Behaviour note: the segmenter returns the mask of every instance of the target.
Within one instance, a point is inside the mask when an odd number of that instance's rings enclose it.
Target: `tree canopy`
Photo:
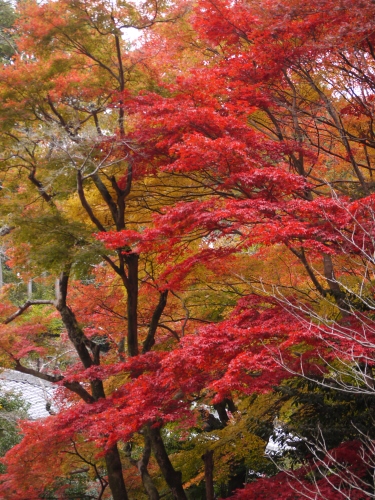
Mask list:
[[[50,381],[59,388],[50,417],[37,421],[20,421],[21,441],[7,452],[0,480],[0,496],[5,499],[160,499],[269,498],[354,499],[373,498],[375,383],[374,379],[375,151],[374,109],[375,101],[375,3],[330,0],[123,2],[63,0],[40,2],[29,0],[15,4],[0,3],[0,182],[0,220],[5,279],[1,290],[0,365]],[[270,455],[265,445],[273,434],[281,451]]]

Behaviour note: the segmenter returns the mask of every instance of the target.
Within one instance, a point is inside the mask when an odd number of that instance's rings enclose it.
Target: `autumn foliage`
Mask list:
[[[18,4],[11,33],[15,54],[0,70],[1,200],[1,234],[9,279],[1,290],[0,365],[53,382],[58,390],[50,418],[20,424],[23,439],[3,458],[7,470],[0,478],[0,497],[12,500],[47,498],[143,499],[263,498],[360,499],[373,497],[374,434],[374,259],[375,251],[374,130],[375,6],[371,1],[325,0],[159,2],[123,3],[61,0],[41,3],[30,1]],[[269,437],[282,428],[277,452],[271,457],[266,448]],[[32,280],[33,288],[27,292],[24,284]]]

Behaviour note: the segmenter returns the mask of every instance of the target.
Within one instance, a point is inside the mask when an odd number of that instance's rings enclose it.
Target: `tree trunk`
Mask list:
[[[160,292],[159,301],[153,313],[149,327],[148,333],[146,338],[143,344],[142,354],[149,352],[155,343],[155,336],[157,328],[158,327],[160,318],[164,310],[167,303],[168,290],[164,290],[166,291]]]
[[[213,472],[214,465],[213,456],[213,450],[208,450],[203,456],[202,454],[202,459],[205,465],[205,478],[206,496],[206,500],[214,500]]]
[[[228,406],[228,410],[232,413],[236,412],[236,408],[232,399],[228,398],[226,398],[221,402],[214,405],[214,409],[218,412],[219,418],[223,425],[225,425],[228,423],[229,419],[226,409]]]
[[[125,260],[128,270],[127,302],[128,327],[127,340],[127,347],[128,355],[132,357],[138,355],[138,322],[137,318],[138,300],[138,264],[139,256],[136,254],[127,254]]]
[[[146,429],[144,436],[144,450],[141,459],[137,462],[137,466],[139,471],[141,475],[143,485],[149,500],[159,500],[160,498],[159,494],[148,472],[147,468],[151,452],[151,441]]]
[[[182,476],[181,472],[174,469],[170,461],[161,436],[159,428],[155,428],[149,427],[149,434],[154,455],[157,461],[164,478],[168,485],[175,500],[187,500],[187,498],[182,485]]]
[[[349,312],[350,308],[349,304],[345,300],[345,294],[341,290],[338,282],[335,277],[334,268],[331,256],[327,254],[323,255],[324,270],[324,274],[327,281],[330,291],[335,299],[337,306],[338,306],[343,317],[347,316]]]
[[[62,273],[60,277],[56,301],[55,305],[60,314],[70,340],[74,346],[77,353],[84,367],[88,368],[95,364],[99,364],[99,358],[100,350],[97,345],[87,338],[79,325],[73,312],[66,304],[69,275],[68,273]],[[117,444],[105,452],[105,459],[108,476],[108,481],[112,494],[113,500],[128,500],[128,497],[123,477],[122,466]],[[105,397],[103,382],[98,379],[94,379],[91,383],[93,402]],[[93,357],[91,357],[89,350],[90,349]]]
[[[30,279],[27,284],[27,295],[28,299],[30,299],[32,298],[33,288],[33,283],[32,279]]]
[[[128,497],[123,477],[122,470],[122,466],[118,450],[117,445],[115,445],[106,452],[105,457],[106,466],[108,474],[108,481],[110,489],[112,494],[113,500],[128,500]]]
[[[226,400],[223,401],[214,405],[214,408],[217,412],[219,416],[219,418],[221,422],[224,426],[228,423],[229,419],[229,418],[226,411]]]

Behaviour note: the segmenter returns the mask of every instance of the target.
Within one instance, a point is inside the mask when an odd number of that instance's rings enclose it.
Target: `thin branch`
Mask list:
[[[14,313],[10,316],[4,321],[4,324],[8,324],[14,320],[16,318],[24,313],[30,306],[35,305],[55,305],[55,302],[51,300],[28,300]]]
[[[82,207],[85,209],[91,220],[96,226],[100,231],[105,232],[106,230],[99,220],[95,215],[91,207],[87,201],[84,191],[82,182],[82,178],[81,171],[77,171],[77,190],[80,200]]]
[[[144,354],[151,350],[152,347],[155,343],[155,336],[156,332],[159,322],[161,316],[167,303],[168,290],[164,290],[166,291],[160,292],[159,301],[153,313],[149,327],[148,333],[143,345],[142,353]]]

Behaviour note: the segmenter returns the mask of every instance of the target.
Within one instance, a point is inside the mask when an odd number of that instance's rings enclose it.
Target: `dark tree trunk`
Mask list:
[[[205,468],[205,478],[206,496],[206,500],[214,500],[213,472],[214,465],[213,456],[213,450],[209,450],[201,457],[204,462]]]
[[[169,459],[169,457],[165,449],[164,443],[161,436],[159,428],[155,428],[149,427],[149,434],[154,455],[157,461],[164,478],[168,485],[175,500],[187,500],[187,498],[182,485],[182,476],[181,472],[174,469]]]
[[[128,270],[127,298],[128,331],[127,336],[127,347],[128,355],[132,357],[138,355],[138,322],[137,318],[138,300],[138,264],[139,256],[136,254],[126,254],[125,260]]]
[[[228,423],[229,419],[226,409],[227,408],[232,413],[236,412],[236,408],[234,403],[232,399],[226,398],[221,402],[214,405],[215,410],[218,412],[219,418],[222,423],[222,424],[226,425]]]
[[[289,250],[296,256],[298,257],[304,266],[308,274],[316,289],[320,294],[323,297],[327,296],[326,295],[326,291],[319,281],[318,277],[316,276],[307,259],[303,247],[301,250],[297,250],[293,248],[290,246],[288,246]]]
[[[214,408],[217,412],[219,416],[220,421],[225,425],[227,424],[229,420],[226,410],[226,400],[223,401],[214,405]]]
[[[143,485],[149,500],[159,500],[160,496],[148,472],[147,468],[149,460],[151,453],[151,442],[150,437],[146,431],[144,435],[144,450],[141,459],[137,462],[137,466],[139,471],[141,475]]]
[[[105,459],[108,476],[108,481],[110,489],[112,494],[113,500],[128,500],[128,497],[123,477],[122,466],[118,450],[117,445],[115,445],[107,451],[105,455]]]
[[[149,327],[148,333],[146,338],[143,344],[142,354],[149,352],[155,343],[155,336],[156,332],[159,322],[161,316],[167,303],[168,290],[164,290],[166,291],[160,292],[159,301],[154,311]]]
[[[345,298],[345,294],[341,290],[339,284],[335,277],[334,268],[331,256],[327,254],[323,255],[324,270],[324,274],[328,284],[330,291],[335,299],[337,306],[338,306],[343,317],[347,316],[350,310],[350,306],[346,302]]]
[[[56,308],[60,313],[63,323],[67,330],[69,338],[74,346],[79,357],[84,367],[88,368],[94,364],[99,364],[100,360],[99,358],[100,352],[97,345],[87,338],[81,328],[80,328],[73,312],[66,304],[69,275],[68,273],[62,273],[59,282],[58,296],[56,300]],[[122,466],[117,444],[116,444],[106,451],[105,458],[108,476],[108,481],[112,494],[113,500],[128,500],[128,497],[122,473]],[[105,394],[103,382],[97,379],[91,382],[91,387],[93,402],[97,401],[101,398],[105,398]]]

